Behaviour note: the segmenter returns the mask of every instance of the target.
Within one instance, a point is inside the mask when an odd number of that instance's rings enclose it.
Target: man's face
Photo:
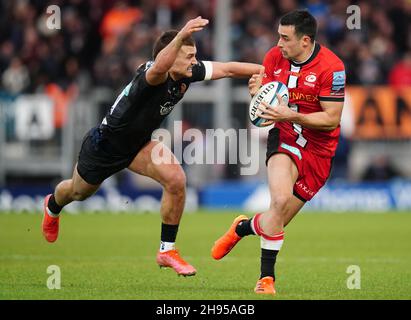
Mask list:
[[[282,25],[280,24],[278,28],[279,38],[278,45],[284,58],[294,60],[298,57],[303,53],[305,48],[310,44],[310,37],[305,35],[300,38],[296,35],[295,30],[295,25]]]
[[[197,64],[197,62],[196,55],[197,51],[195,46],[183,45],[178,53],[175,61],[170,71],[175,73],[183,77],[191,77],[192,75],[192,69],[193,65]]]

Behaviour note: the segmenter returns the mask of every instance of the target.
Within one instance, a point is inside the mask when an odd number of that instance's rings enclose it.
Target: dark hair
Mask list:
[[[155,60],[159,52],[162,50],[175,38],[179,31],[177,30],[169,30],[165,32],[155,41],[152,52],[153,60]],[[190,35],[190,37],[183,40],[183,45],[195,46],[195,41]]]
[[[300,39],[304,34],[310,37],[312,42],[314,42],[316,36],[317,30],[317,23],[315,18],[306,10],[295,10],[281,17],[280,21],[280,25],[288,26],[289,25],[294,25],[296,34]]]

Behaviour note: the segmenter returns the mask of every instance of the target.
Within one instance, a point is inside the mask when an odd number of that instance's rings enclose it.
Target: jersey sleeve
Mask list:
[[[126,96],[132,101],[133,101],[137,100],[139,96],[140,96],[147,90],[154,87],[147,82],[146,78],[146,74],[148,70],[154,63],[153,61],[149,61],[144,64],[140,65],[138,69],[137,70],[135,77],[133,79],[129,84],[123,91]]]
[[[275,60],[276,58],[274,53],[274,49],[271,49],[271,50],[267,52],[265,56],[263,61],[263,65],[265,68],[264,79],[263,77],[262,85],[264,85],[269,82],[274,81],[273,76],[274,66]]]
[[[211,80],[212,75],[213,71],[212,62],[210,61],[198,61],[198,63],[192,67],[192,74],[193,74],[189,81],[193,82],[207,80]]]
[[[333,101],[342,102],[344,101],[346,76],[344,67],[342,63],[340,63],[326,71],[320,86],[319,101]]]

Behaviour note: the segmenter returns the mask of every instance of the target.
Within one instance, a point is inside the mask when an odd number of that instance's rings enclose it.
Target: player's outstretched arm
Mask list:
[[[185,26],[181,29],[174,39],[162,50],[159,53],[156,58],[152,67],[148,70],[146,74],[146,78],[147,82],[151,85],[157,85],[166,81],[168,74],[169,69],[171,68],[183,43],[183,40],[191,36],[195,32],[201,31],[209,22],[207,19],[204,19],[200,16],[196,18],[188,21]]]
[[[224,78],[243,78],[250,77],[255,74],[259,74],[263,67],[262,65],[252,63],[236,62],[219,62],[211,61],[213,70],[211,80],[214,80]]]

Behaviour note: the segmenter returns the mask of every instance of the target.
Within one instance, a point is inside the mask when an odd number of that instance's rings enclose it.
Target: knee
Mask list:
[[[186,177],[184,172],[181,168],[180,170],[173,170],[168,176],[165,180],[163,184],[164,188],[169,192],[174,194],[184,192],[186,185]]]
[[[283,195],[279,194],[272,197],[271,202],[270,209],[275,213],[282,215],[284,214],[289,203],[291,199],[291,197],[287,195]]]
[[[72,194],[72,199],[75,201],[82,201],[88,198],[91,195],[77,191],[73,191]]]

